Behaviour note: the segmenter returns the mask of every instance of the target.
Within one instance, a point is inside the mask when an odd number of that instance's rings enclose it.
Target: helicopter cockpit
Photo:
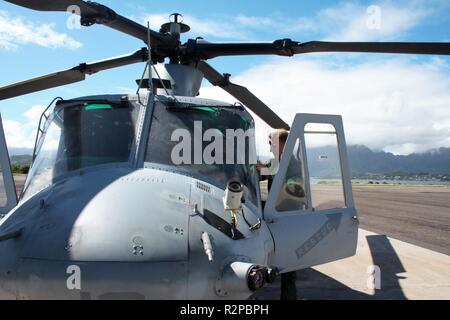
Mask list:
[[[60,179],[86,168],[121,164],[130,165],[135,159],[136,150],[143,149],[145,153],[143,166],[157,168],[195,177],[223,189],[230,180],[239,180],[246,188],[246,197],[254,206],[258,207],[257,193],[258,177],[255,167],[254,122],[249,113],[241,106],[203,99],[183,97],[174,98],[165,96],[157,96],[152,112],[149,133],[146,127],[140,129],[138,125],[141,115],[142,105],[134,99],[86,99],[59,101],[48,117],[42,128],[42,133],[36,145],[33,164],[24,187],[22,198],[33,194]],[[137,135],[144,137],[148,136],[148,140],[137,141]],[[141,148],[136,143],[146,145]]]

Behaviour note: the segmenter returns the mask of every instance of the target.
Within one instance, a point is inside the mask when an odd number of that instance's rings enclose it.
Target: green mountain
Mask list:
[[[10,156],[11,165],[27,166],[31,165],[32,160],[32,156],[30,155],[14,155]]]

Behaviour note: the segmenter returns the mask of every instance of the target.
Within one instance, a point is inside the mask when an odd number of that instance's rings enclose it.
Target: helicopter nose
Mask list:
[[[156,171],[141,170],[132,172],[113,169],[88,173],[70,178],[60,185],[55,186],[47,196],[39,200],[43,203],[40,214],[36,216],[35,226],[28,237],[34,239],[27,244],[23,252],[26,257],[51,260],[100,261],[142,262],[147,261],[186,261],[188,257],[188,240],[187,235],[189,211],[189,196],[190,186],[187,180],[184,184],[181,178],[171,179],[169,175]]]
[[[9,268],[3,259],[8,256],[12,261],[10,265],[17,270],[17,286],[20,297],[45,299],[59,297],[70,298],[128,298],[127,292],[134,298],[186,298],[187,291],[188,230],[190,179],[157,171],[117,168],[94,171],[71,177],[26,201],[28,209],[35,203],[35,212],[25,211],[20,208],[8,219],[11,224],[16,220],[22,221],[27,217],[27,227],[19,241],[21,248],[16,250],[12,248],[0,247],[0,272]],[[76,287],[78,274],[80,275],[81,288]],[[19,252],[20,256],[15,256],[11,252]],[[3,243],[16,243],[9,240]]]

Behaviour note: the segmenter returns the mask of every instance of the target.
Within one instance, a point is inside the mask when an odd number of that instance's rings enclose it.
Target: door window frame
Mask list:
[[[307,124],[330,124],[335,128],[340,164],[343,187],[344,199],[346,208],[354,208],[353,195],[352,193],[350,172],[348,162],[348,158],[342,120],[342,116],[334,115],[312,114],[300,113],[295,116],[280,162],[279,169],[275,176],[264,210],[264,219],[271,221],[275,220],[280,217],[295,214],[299,214],[323,212],[335,212],[336,208],[321,210],[315,210],[312,208],[310,178],[308,170],[308,161],[306,153],[305,134],[305,128]],[[277,211],[275,207],[279,193],[283,184],[283,181],[287,171],[290,159],[293,155],[294,149],[298,139],[301,152],[305,183],[305,189],[308,205],[305,210],[282,211]]]

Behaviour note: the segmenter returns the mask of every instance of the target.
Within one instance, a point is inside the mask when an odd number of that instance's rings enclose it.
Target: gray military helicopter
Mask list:
[[[0,221],[0,298],[26,299],[245,299],[283,273],[325,263],[355,255],[359,220],[353,201],[342,120],[336,115],[297,114],[291,127],[246,88],[230,82],[229,75],[220,73],[204,61],[221,56],[257,55],[289,56],[315,52],[360,52],[375,53],[450,54],[450,43],[299,42],[283,39],[268,43],[210,43],[200,38],[180,42],[181,34],[190,30],[177,14],[157,32],[124,17],[101,4],[79,0],[7,0],[12,3],[38,11],[64,11],[75,5],[83,26],[102,24],[143,41],[148,46],[128,55],[91,63],[83,63],[76,67],[0,88],[0,100],[85,80],[86,75],[134,63],[146,63],[145,75],[137,81],[139,88],[137,94],[98,95],[65,100],[57,97],[41,116],[32,165],[19,200],[16,196],[5,140],[0,126],[0,154],[3,194],[0,213],[6,215]],[[173,140],[173,132],[180,128],[194,135],[211,129],[222,137],[228,129],[247,131],[254,128],[254,121],[247,108],[272,127],[291,130],[264,208],[262,208],[258,172],[249,160],[254,138],[244,140],[245,161],[209,163],[201,162],[175,164],[171,155],[178,142]],[[308,137],[313,134],[334,136],[343,201],[323,207],[315,204],[315,189],[309,169]],[[197,97],[203,77],[233,95],[241,104],[231,104]],[[234,160],[238,148],[226,149]],[[328,126],[325,130],[312,128],[318,124]]]

